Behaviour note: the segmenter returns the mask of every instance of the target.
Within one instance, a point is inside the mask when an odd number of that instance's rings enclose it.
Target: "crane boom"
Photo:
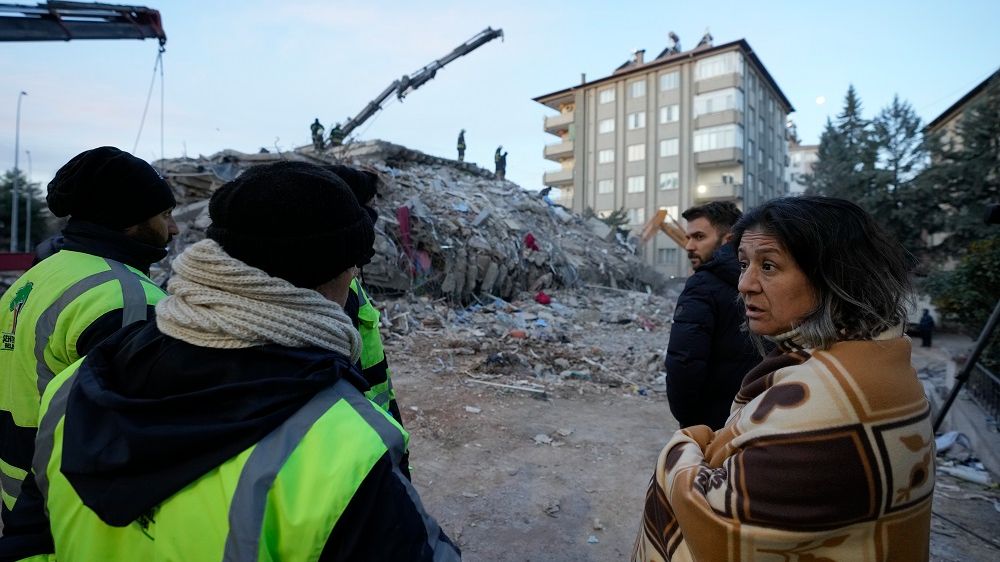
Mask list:
[[[49,41],[79,39],[157,39],[161,46],[167,42],[159,11],[145,7],[124,5],[62,1],[49,1],[35,6],[0,3],[0,41]]]
[[[387,98],[394,93],[400,101],[408,94],[434,77],[437,71],[449,63],[462,56],[467,54],[486,43],[498,37],[503,37],[502,29],[493,29],[489,27],[457,47],[445,56],[436,60],[420,69],[411,75],[405,75],[394,81],[355,116],[342,125],[335,125],[331,133],[331,141],[337,144],[378,111]]]

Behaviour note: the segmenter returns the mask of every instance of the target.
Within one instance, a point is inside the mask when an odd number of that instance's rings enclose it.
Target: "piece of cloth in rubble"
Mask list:
[[[642,525],[636,541],[633,561],[742,561],[778,558],[887,561],[891,560],[924,561],[928,560],[931,505],[934,482],[934,450],[928,403],[910,362],[911,344],[899,328],[875,340],[837,342],[826,351],[805,349],[797,344],[794,332],[778,339],[778,348],[747,375],[733,406],[734,414],[723,429],[714,432],[704,425],[679,430],[662,451],[647,495]]]
[[[695,425],[707,425],[713,429],[720,429],[728,419],[733,401],[746,374],[761,361],[761,357],[744,328],[745,311],[737,290],[740,269],[732,244],[726,243],[715,251],[711,259],[700,266],[688,280],[676,304],[665,361],[667,394],[671,412],[682,428]]]

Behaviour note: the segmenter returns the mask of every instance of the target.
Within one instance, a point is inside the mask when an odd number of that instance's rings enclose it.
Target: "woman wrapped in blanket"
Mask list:
[[[633,559],[644,561],[768,561],[799,562],[832,560],[915,561],[928,560],[934,452],[929,406],[910,362],[911,342],[903,333],[908,285],[908,255],[863,209],[845,200],[809,196],[774,199],[746,213],[732,231],[742,271],[738,288],[745,306],[747,327],[755,338],[768,338],[778,347],[745,377],[725,427],[715,432],[703,425],[678,430],[661,452],[648,492]]]

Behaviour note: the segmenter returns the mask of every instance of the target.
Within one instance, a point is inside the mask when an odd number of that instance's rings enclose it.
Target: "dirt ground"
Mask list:
[[[658,376],[645,365],[665,350],[670,326],[598,321],[563,335],[556,341],[517,340],[489,335],[464,340],[444,326],[386,339],[386,346],[403,415],[411,437],[411,462],[415,482],[429,511],[462,549],[465,561],[627,561],[639,526],[643,497],[659,450],[676,428],[661,387],[651,382]],[[995,487],[982,487],[940,475],[935,495],[931,561],[968,562],[1000,559],[1000,496]],[[610,365],[579,377],[565,370],[560,377],[539,368],[538,362],[561,361],[561,367],[575,355],[599,358],[589,363]],[[642,365],[622,378],[606,372],[612,368],[619,372],[626,357],[640,357]]]

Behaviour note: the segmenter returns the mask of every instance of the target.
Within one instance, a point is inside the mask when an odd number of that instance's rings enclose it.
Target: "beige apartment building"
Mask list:
[[[685,208],[715,200],[731,200],[744,209],[788,192],[785,171],[789,159],[785,123],[793,108],[745,39],[713,47],[709,36],[694,49],[686,52],[670,46],[651,61],[645,61],[641,50],[609,76],[534,98],[559,113],[545,119],[544,130],[560,139],[544,148],[544,157],[559,163],[561,168],[544,174],[543,184],[560,189],[560,203],[581,213],[588,207],[603,216],[623,207],[628,212],[629,226],[636,233],[660,208],[683,224],[680,214]],[[690,273],[685,251],[660,232],[639,249],[645,260],[667,275],[683,276]]]

